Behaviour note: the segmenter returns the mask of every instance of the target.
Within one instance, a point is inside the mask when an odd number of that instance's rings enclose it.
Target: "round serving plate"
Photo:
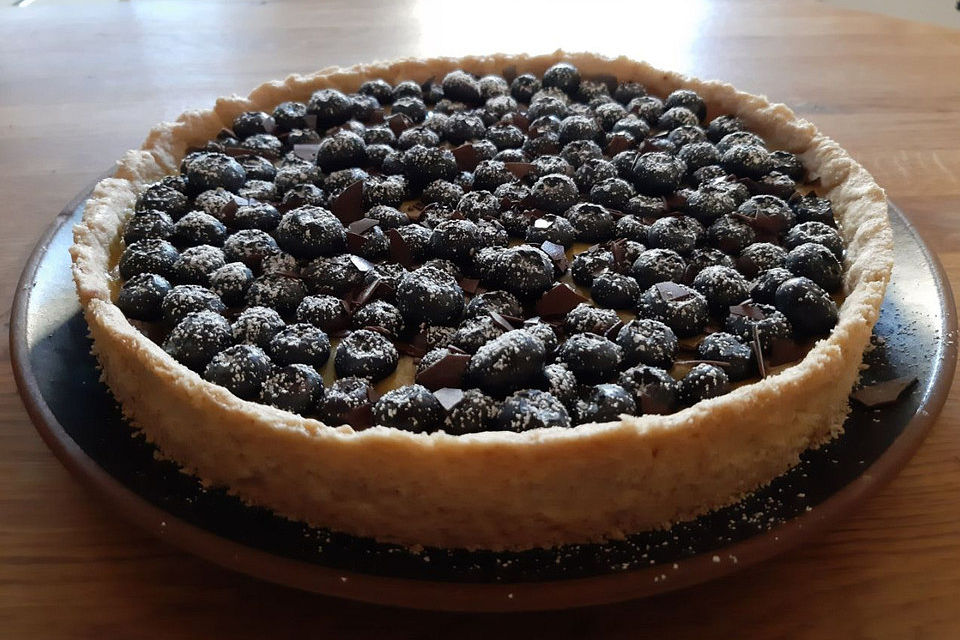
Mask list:
[[[428,548],[418,552],[307,526],[246,505],[223,490],[203,488],[197,479],[180,472],[174,463],[156,460],[153,447],[132,431],[106,387],[101,382],[70,272],[71,227],[80,220],[88,189],[65,208],[37,246],[23,273],[13,305],[10,341],[14,373],[22,399],[41,436],[68,469],[127,518],[171,544],[223,566],[267,580],[323,594],[384,604],[431,609],[487,611],[553,609],[612,602],[650,595],[713,579],[795,547],[843,515],[893,477],[918,447],[948,395],[956,356],[956,319],[952,294],[942,268],[899,209],[890,206],[896,265],[875,332],[875,347],[867,355],[866,383],[904,377],[918,380],[897,402],[873,409],[854,403],[842,437],[802,456],[802,464],[738,503],[667,530],[638,533],[622,541],[506,553]]]

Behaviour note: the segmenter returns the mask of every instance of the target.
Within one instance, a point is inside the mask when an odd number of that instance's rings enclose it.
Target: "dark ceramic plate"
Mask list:
[[[196,479],[180,473],[174,464],[155,460],[153,447],[132,433],[105,386],[101,384],[70,274],[71,228],[80,216],[88,191],[66,207],[37,247],[23,274],[12,312],[11,344],[15,376],[24,402],[40,434],[66,466],[129,519],[176,546],[230,568],[279,583],[330,595],[400,606],[462,610],[513,610],[562,608],[635,598],[708,580],[790,549],[838,518],[893,476],[917,448],[946,398],[956,357],[954,303],[942,269],[900,211],[890,208],[896,243],[896,266],[876,331],[878,347],[869,353],[868,381],[910,376],[920,380],[898,403],[875,411],[854,405],[844,436],[817,451],[806,453],[797,468],[735,505],[665,531],[639,533],[625,541],[513,553],[428,549],[417,555],[401,548],[309,527],[245,505],[221,490],[204,490]]]

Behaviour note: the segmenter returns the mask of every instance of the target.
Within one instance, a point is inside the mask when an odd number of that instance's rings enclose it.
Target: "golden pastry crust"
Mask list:
[[[495,549],[520,549],[608,539],[690,518],[731,503],[797,464],[801,453],[838,435],[848,410],[848,394],[855,381],[892,269],[892,240],[883,192],[870,175],[835,143],[783,106],[715,81],[701,81],[627,59],[558,52],[549,55],[414,59],[323,70],[261,85],[247,97],[221,98],[212,110],[189,112],[152,130],[141,149],[125,153],[114,177],[98,183],[75,230],[73,275],[105,379],[129,419],[162,453],[211,485],[223,485],[243,500],[311,524],[400,544]],[[836,328],[797,364],[779,373],[668,416],[625,417],[619,422],[523,432],[490,432],[460,436],[414,433],[379,427],[357,432],[240,399],[182,366],[132,326],[111,301],[111,259],[123,224],[143,186],[175,171],[187,148],[203,144],[244,110],[268,110],[283,100],[305,101],[317,88],[334,87],[351,93],[369,78],[426,80],[460,67],[478,74],[501,73],[508,68],[539,74],[559,60],[571,61],[586,76],[605,74],[641,82],[660,96],[683,86],[701,93],[713,112],[735,113],[775,147],[798,153],[834,207],[846,245],[844,300]]]

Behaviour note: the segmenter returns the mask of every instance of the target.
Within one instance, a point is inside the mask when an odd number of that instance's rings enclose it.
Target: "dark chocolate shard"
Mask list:
[[[312,163],[316,161],[316,159],[320,144],[295,144],[293,147],[293,154],[297,157],[301,159]]]
[[[399,136],[404,131],[412,127],[414,123],[407,115],[400,113],[393,114],[385,118],[386,122],[396,136]]]
[[[390,242],[390,253],[391,259],[400,264],[406,268],[412,267],[414,263],[413,255],[404,237],[395,229],[389,229],[388,234]]]
[[[563,283],[557,283],[554,287],[545,293],[536,303],[536,312],[540,315],[546,317],[561,316],[566,314],[578,305],[589,301],[572,287]]]
[[[611,136],[604,152],[611,157],[629,149],[630,149],[634,141],[632,136],[625,134],[615,134]]]
[[[669,302],[685,299],[693,295],[692,290],[685,286],[668,281],[654,284],[662,300]]]
[[[747,301],[737,305],[729,307],[729,311],[731,315],[739,316],[749,318],[755,320],[762,320],[766,318],[764,311],[750,301]]]
[[[756,323],[751,324],[752,344],[754,355],[761,378],[765,378],[767,374],[765,361],[759,334],[758,328]]]
[[[372,407],[370,403],[365,403],[347,411],[343,416],[344,422],[352,427],[356,430],[362,430],[367,429],[373,426],[373,422]]]
[[[773,366],[777,366],[802,359],[805,355],[807,351],[804,347],[793,340],[784,338],[775,338],[771,344],[771,351],[769,357],[769,363]]]
[[[496,324],[505,331],[510,331],[514,329],[513,325],[506,317],[499,313],[491,310],[488,314],[494,322]]]
[[[863,386],[852,393],[851,398],[863,405],[870,408],[888,405],[897,402],[902,394],[917,383],[917,378],[912,376],[904,376]]]
[[[465,293],[472,295],[476,294],[480,284],[480,280],[473,278],[464,278],[459,279],[459,284]]]
[[[449,411],[463,400],[465,394],[463,390],[458,388],[446,387],[434,391],[434,395],[447,412]]]
[[[416,375],[416,382],[431,390],[435,390],[447,387],[455,388],[462,387],[464,375],[471,356],[467,354],[450,353],[429,367]]]
[[[364,218],[352,222],[346,227],[350,232],[361,235],[375,226],[379,225],[379,221],[371,218]]]
[[[469,143],[465,143],[451,150],[456,160],[458,168],[462,171],[473,171],[480,162],[480,157],[474,146]]]
[[[683,365],[692,367],[701,364],[706,364],[722,368],[729,368],[731,363],[722,361],[705,359],[685,359],[683,360],[675,360],[673,365]]]
[[[330,210],[342,223],[348,224],[363,218],[363,210],[362,206],[363,196],[363,182],[358,180],[353,183],[345,189],[330,202]]]
[[[362,235],[348,231],[346,235],[348,249],[350,252],[355,254],[361,252],[364,246],[369,241],[366,237]]]
[[[615,339],[624,325],[622,321],[619,320],[604,332],[604,337],[610,340],[615,340]]]
[[[533,170],[534,166],[532,163],[526,162],[506,162],[504,164],[506,169],[519,179],[523,179],[525,177]]]
[[[364,258],[357,255],[350,255],[350,259],[354,266],[361,272],[365,273],[375,268],[374,264]]]

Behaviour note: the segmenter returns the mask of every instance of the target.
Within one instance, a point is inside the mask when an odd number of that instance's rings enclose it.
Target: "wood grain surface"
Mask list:
[[[452,3],[428,0],[401,0],[391,3],[337,0],[323,3],[269,2],[39,2],[26,8],[0,7],[0,285],[5,327],[9,327],[9,305],[21,268],[42,231],[66,202],[127,149],[138,146],[151,124],[288,73],[387,57],[510,51],[588,50],[629,56],[698,76],[719,78],[788,104],[850,150],[904,209],[943,262],[955,287],[960,280],[960,33],[871,15],[839,12],[814,3],[671,1],[647,5],[557,2],[544,6],[516,2]],[[0,638],[253,638],[299,636],[400,638],[697,637],[960,638],[960,390],[953,392],[935,428],[911,463],[887,488],[833,530],[799,550],[717,582],[641,601],[564,612],[502,615],[439,614],[374,607],[296,592],[237,575],[180,553],[120,520],[71,478],[39,439],[19,401],[8,364],[0,370]],[[5,339],[0,357],[10,361]]]

